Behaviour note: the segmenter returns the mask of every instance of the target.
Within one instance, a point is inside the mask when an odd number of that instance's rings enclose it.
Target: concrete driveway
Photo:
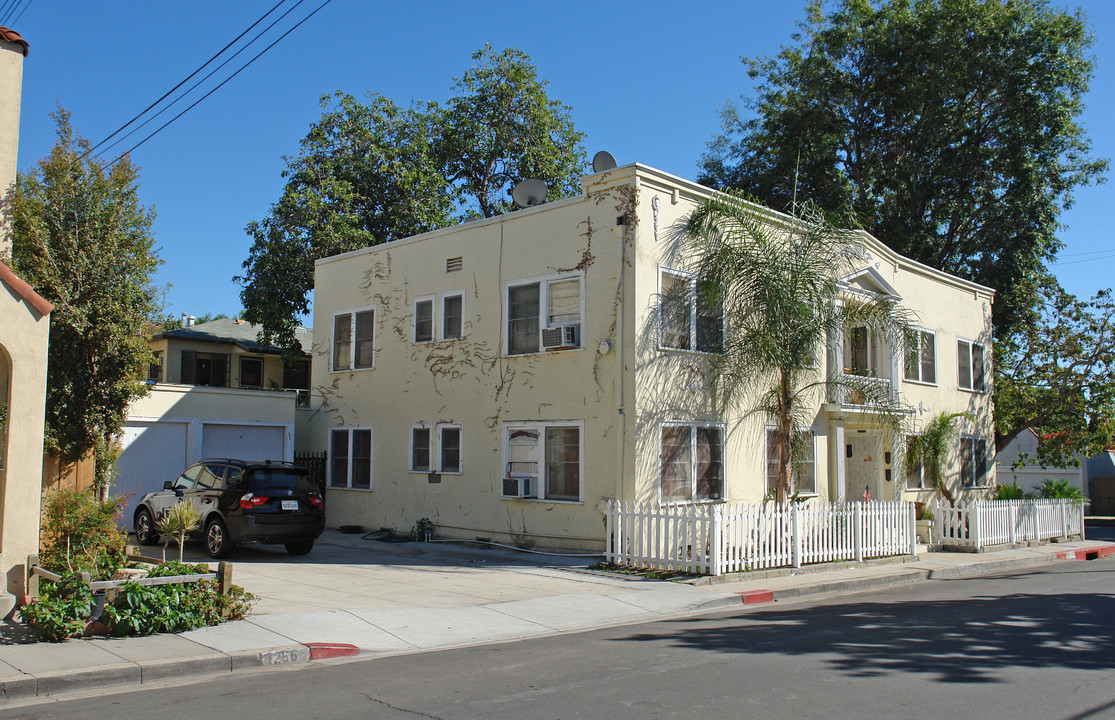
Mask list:
[[[229,560],[234,565],[233,582],[260,597],[253,610],[255,614],[299,613],[338,610],[407,608],[452,608],[583,593],[610,595],[629,592],[644,579],[607,576],[585,569],[600,557],[562,557],[529,554],[500,548],[444,543],[386,543],[360,535],[349,535],[327,529],[308,556],[291,556],[281,546],[245,545],[238,547]],[[193,562],[211,562],[200,542],[187,542],[185,560]],[[160,547],[144,548],[145,555],[161,557]],[[167,549],[167,558],[177,557],[177,547],[172,543]]]

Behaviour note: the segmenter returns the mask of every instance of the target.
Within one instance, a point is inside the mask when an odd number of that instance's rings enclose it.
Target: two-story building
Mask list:
[[[294,453],[308,448],[308,391],[312,330],[299,327],[297,333],[305,351],[302,359],[285,363],[279,348],[258,344],[259,326],[237,319],[220,319],[198,325],[185,315],[178,328],[153,335],[149,342],[154,356],[148,372],[148,394],[134,401],[128,410],[113,492],[119,495],[131,493],[123,514],[125,525],[131,527],[131,504],[145,493],[162,487],[163,481],[173,479],[187,466],[203,458],[224,457],[253,461],[294,459]]]
[[[586,177],[581,195],[317,261],[315,278],[315,325],[319,330],[313,351],[311,445],[329,451],[328,523],[403,530],[428,517],[443,536],[545,546],[600,549],[604,540],[602,499],[674,503],[763,500],[770,484],[767,419],[742,406],[725,417],[715,411],[708,389],[708,361],[724,340],[724,318],[699,308],[692,258],[671,241],[670,228],[714,191],[636,163]],[[827,371],[869,374],[904,399],[912,433],[941,410],[970,412],[951,457],[951,481],[962,494],[994,484],[988,454],[993,439],[990,394],[991,290],[902,258],[865,233],[861,268],[842,280],[849,298],[887,292],[918,317],[913,347],[892,347],[856,327],[831,340]],[[893,437],[854,396],[817,404],[811,425],[812,449],[796,461],[798,492],[824,501],[862,497],[925,499],[932,493],[900,470]]]

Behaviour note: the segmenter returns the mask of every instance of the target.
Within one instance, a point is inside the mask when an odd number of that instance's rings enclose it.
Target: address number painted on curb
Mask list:
[[[262,665],[273,665],[296,662],[308,662],[310,658],[310,653],[308,648],[303,646],[295,648],[285,648],[267,651],[259,653],[259,658]]]

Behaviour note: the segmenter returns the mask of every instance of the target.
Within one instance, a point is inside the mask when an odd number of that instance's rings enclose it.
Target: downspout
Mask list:
[[[617,504],[623,496],[623,484],[625,468],[626,423],[625,406],[625,339],[624,322],[627,304],[625,284],[626,266],[626,247],[630,225],[630,219],[626,219],[621,237],[619,279],[619,301],[617,309],[617,335],[615,339],[616,349],[618,399],[617,416],[618,425],[617,440],[617,455],[615,500]],[[638,177],[634,181],[637,189]]]

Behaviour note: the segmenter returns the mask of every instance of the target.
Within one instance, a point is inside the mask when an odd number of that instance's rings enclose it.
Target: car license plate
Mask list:
[[[281,510],[298,510],[298,500],[281,500]]]

